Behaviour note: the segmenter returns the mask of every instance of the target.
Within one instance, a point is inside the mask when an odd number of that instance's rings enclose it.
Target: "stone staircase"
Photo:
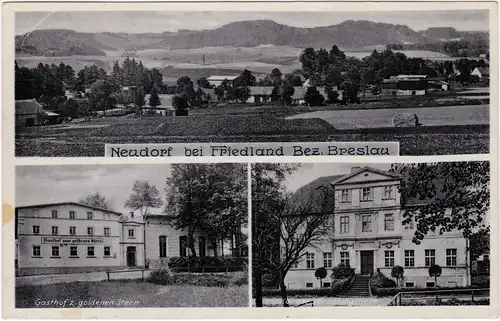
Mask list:
[[[370,296],[369,287],[369,281],[370,277],[368,276],[360,275],[356,275],[355,279],[351,286],[343,293],[340,295],[343,297],[368,297]]]

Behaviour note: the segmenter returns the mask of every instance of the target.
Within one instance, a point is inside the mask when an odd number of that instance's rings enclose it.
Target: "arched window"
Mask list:
[[[167,257],[167,237],[165,236],[159,236],[159,257]]]

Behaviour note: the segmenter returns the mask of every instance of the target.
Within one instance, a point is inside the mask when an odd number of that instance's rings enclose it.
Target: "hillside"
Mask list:
[[[199,31],[183,30],[174,33],[170,32],[137,34],[104,32],[95,34],[78,32],[70,30],[38,30],[16,37],[16,52],[30,55],[47,56],[93,55],[100,56],[106,55],[105,51],[128,51],[150,49],[185,49],[220,46],[253,47],[260,45],[286,45],[299,48],[312,47],[330,47],[334,44],[342,48],[355,49],[361,49],[371,46],[391,44],[422,44],[468,36],[473,34],[457,31],[452,28],[431,28],[424,31],[417,32],[406,26],[366,21],[357,21],[349,20],[333,26],[309,28],[300,28],[283,25],[270,20],[257,20],[255,21],[241,21],[227,24],[219,28]]]

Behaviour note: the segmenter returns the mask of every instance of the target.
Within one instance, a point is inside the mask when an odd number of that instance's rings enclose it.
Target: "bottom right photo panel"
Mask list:
[[[485,161],[409,163],[252,163],[252,214],[252,287],[253,305],[257,307],[365,306],[417,306],[490,305],[490,219],[490,163]]]

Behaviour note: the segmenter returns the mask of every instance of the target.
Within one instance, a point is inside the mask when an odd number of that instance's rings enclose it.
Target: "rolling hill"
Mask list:
[[[124,52],[149,49],[185,49],[220,46],[251,47],[262,45],[286,45],[298,48],[313,47],[317,48],[322,47],[329,48],[334,44],[345,49],[361,49],[371,46],[393,44],[429,43],[446,39],[453,39],[466,36],[470,34],[450,28],[433,28],[417,32],[406,26],[366,21],[357,21],[349,20],[333,26],[309,28],[299,28],[280,24],[270,20],[257,20],[253,21],[242,21],[230,23],[215,29],[198,31],[184,30],[177,32],[147,33],[143,34],[123,33],[84,33],[71,30],[37,30],[16,37],[16,53],[20,54],[42,56],[60,56],[83,55],[105,56],[107,51],[115,51]]]

